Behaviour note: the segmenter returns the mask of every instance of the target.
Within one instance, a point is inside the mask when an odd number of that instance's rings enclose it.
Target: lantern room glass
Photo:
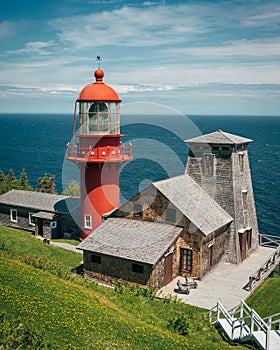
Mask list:
[[[119,102],[94,101],[89,101],[85,102],[80,100],[79,105],[79,126],[81,134],[95,134],[99,135],[110,134],[120,134],[120,125],[119,106]]]

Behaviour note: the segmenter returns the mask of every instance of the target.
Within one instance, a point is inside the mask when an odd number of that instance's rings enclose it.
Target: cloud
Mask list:
[[[110,11],[105,11],[88,15],[68,18],[60,18],[51,22],[51,25],[57,30],[59,39],[66,45],[73,44],[75,48],[102,47],[108,45],[130,47],[168,45],[168,43],[179,43],[188,41],[195,35],[202,33],[208,30],[203,22],[197,17],[192,15],[188,15],[188,7],[183,5],[161,7],[160,6],[151,8],[124,7]]]
[[[16,26],[15,23],[8,21],[4,21],[0,23],[0,40],[11,36],[14,34]]]
[[[57,45],[54,41],[50,40],[51,41],[43,42],[41,41],[27,42],[23,48],[15,50],[9,50],[4,53],[7,55],[11,55],[26,54],[31,56],[34,55],[40,55],[38,56],[44,55],[48,55],[54,52],[54,51],[57,47]]]

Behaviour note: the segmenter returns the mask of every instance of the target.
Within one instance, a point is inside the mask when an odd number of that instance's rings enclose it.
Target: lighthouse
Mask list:
[[[72,141],[67,146],[67,159],[76,163],[80,170],[81,228],[81,238],[84,239],[101,224],[103,215],[110,212],[119,206],[119,199],[120,195],[119,184],[120,167],[122,163],[132,159],[132,145],[123,145],[120,138],[125,135],[120,133],[120,105],[121,101],[115,90],[103,82],[104,73],[100,66],[100,59],[98,56],[99,64],[98,69],[94,72],[95,82],[89,84],[82,89],[75,103],[74,114],[74,122],[72,136]]]

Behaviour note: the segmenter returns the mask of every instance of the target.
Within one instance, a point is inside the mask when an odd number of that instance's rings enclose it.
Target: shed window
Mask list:
[[[92,256],[91,254],[91,261],[92,263],[101,264],[101,257],[102,256],[98,255],[93,254]]]
[[[29,225],[34,226],[35,226],[36,222],[35,218],[31,215],[35,214],[31,212],[29,212]]]
[[[180,251],[180,269],[181,271],[192,272],[192,251],[191,249],[181,248]]]
[[[84,228],[91,229],[92,227],[92,217],[89,215],[85,215],[84,220]]]
[[[132,264],[132,272],[141,273],[145,272],[144,271],[144,266],[139,264],[133,263]]]
[[[142,218],[143,214],[143,204],[141,203],[134,203],[134,217]]]
[[[166,221],[171,222],[175,222],[176,220],[176,209],[172,208],[167,208],[166,211]]]
[[[17,210],[15,209],[11,209],[10,212],[10,219],[12,222],[16,222],[18,221]]]
[[[53,221],[51,224],[52,229],[53,228],[56,228],[57,226],[57,221]]]
[[[203,165],[202,163],[203,169],[203,175],[207,175],[212,176],[214,173],[214,157],[216,157],[212,154],[203,154]]]

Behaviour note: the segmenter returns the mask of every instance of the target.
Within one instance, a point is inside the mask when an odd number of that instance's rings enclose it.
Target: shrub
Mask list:
[[[115,287],[114,289],[116,293],[127,295],[141,296],[150,299],[154,299],[156,295],[155,289],[144,286],[138,286],[132,283],[125,285],[122,281],[118,281],[115,283]]]
[[[38,349],[50,349],[50,345],[46,342],[41,332],[32,328],[28,325],[24,325],[18,321],[14,321],[14,322],[7,320],[5,315],[3,312],[0,316],[0,350],[21,349],[31,349],[29,350]]]
[[[175,332],[180,334],[181,335],[185,336],[188,334],[189,330],[189,323],[188,319],[186,315],[182,313],[176,313],[172,318],[168,319],[168,321],[167,328],[174,331]]]

